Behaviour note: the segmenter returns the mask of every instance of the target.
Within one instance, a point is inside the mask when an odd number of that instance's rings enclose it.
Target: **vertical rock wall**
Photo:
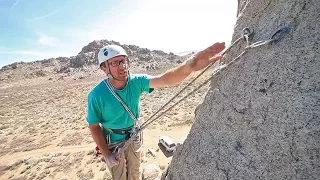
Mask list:
[[[282,26],[287,26],[291,28],[290,32],[278,43],[250,50],[237,62],[212,80],[210,88],[203,103],[196,109],[196,120],[184,144],[176,152],[164,179],[171,180],[190,179],[194,180],[229,179],[318,179],[320,175],[320,57],[320,39],[320,0],[238,0],[238,18],[234,28],[233,41],[239,37],[243,28],[248,27],[255,30],[255,34],[251,42],[268,39],[276,29]],[[240,42],[225,57],[223,61],[227,63],[243,51],[246,42]]]

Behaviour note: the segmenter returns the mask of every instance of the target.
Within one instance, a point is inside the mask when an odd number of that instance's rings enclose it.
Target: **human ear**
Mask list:
[[[108,69],[104,66],[101,66],[101,70],[108,74],[109,73]]]

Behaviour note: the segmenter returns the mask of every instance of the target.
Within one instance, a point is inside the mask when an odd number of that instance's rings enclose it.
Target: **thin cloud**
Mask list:
[[[59,46],[60,42],[59,39],[55,38],[56,37],[46,35],[42,33],[39,33],[39,37],[37,41],[40,45],[53,46]]]
[[[45,15],[38,17],[30,19],[28,19],[28,21],[32,21],[46,18],[58,12],[59,10],[60,9],[56,9],[56,10]]]
[[[11,10],[18,4],[20,0],[16,0],[14,4],[11,6],[10,10]]]

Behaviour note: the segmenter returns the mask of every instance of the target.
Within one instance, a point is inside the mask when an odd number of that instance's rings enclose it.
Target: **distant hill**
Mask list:
[[[70,75],[78,72],[87,71],[91,71],[98,68],[97,61],[97,56],[99,49],[105,45],[114,44],[122,46],[128,53],[130,62],[130,66],[133,71],[155,71],[164,68],[169,67],[175,64],[181,63],[185,57],[183,57],[173,53],[166,53],[160,50],[151,50],[147,48],[142,48],[138,46],[134,45],[129,45],[121,44],[115,41],[101,40],[96,40],[91,42],[87,45],[83,47],[77,55],[69,57],[63,57],[53,58],[30,62],[17,62],[4,66],[0,70],[0,81],[15,80],[29,78],[40,77],[58,74]]]

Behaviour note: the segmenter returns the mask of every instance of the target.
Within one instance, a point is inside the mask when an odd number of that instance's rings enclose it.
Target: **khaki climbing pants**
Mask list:
[[[109,170],[112,176],[113,180],[139,180],[140,176],[140,172],[139,170],[141,161],[140,160],[141,154],[140,150],[139,152],[135,152],[139,147],[139,145],[138,145],[133,142],[120,154],[120,156],[119,165],[109,168]]]

